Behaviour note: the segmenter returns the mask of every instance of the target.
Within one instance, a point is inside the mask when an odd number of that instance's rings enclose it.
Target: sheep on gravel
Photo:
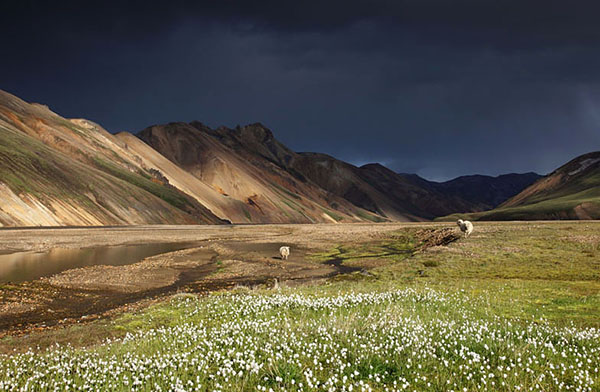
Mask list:
[[[469,221],[464,221],[461,219],[460,218],[457,222],[457,224],[462,232],[465,234],[465,238],[469,236],[473,231],[473,224]]]
[[[280,251],[281,259],[283,260],[287,260],[290,254],[290,248],[287,246],[283,246],[278,250]]]

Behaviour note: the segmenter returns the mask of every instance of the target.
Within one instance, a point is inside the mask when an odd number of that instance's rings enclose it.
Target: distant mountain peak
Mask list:
[[[581,175],[589,170],[592,170],[600,167],[600,151],[596,151],[594,152],[586,153],[570,161],[566,164],[559,168],[551,174],[565,174],[569,176]]]
[[[386,170],[390,170],[390,169],[383,165],[379,163],[375,162],[376,163],[368,163],[361,166],[360,167],[360,168],[369,169],[375,169]]]

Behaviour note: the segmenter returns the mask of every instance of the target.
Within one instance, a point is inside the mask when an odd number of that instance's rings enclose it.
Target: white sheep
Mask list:
[[[287,260],[290,254],[290,248],[287,246],[281,246],[279,250],[281,257],[282,260]]]
[[[461,219],[460,218],[457,222],[457,224],[462,232],[465,233],[465,238],[469,236],[473,231],[473,224],[469,221],[464,221]]]

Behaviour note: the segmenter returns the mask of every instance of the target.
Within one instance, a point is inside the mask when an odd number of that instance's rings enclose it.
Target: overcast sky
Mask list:
[[[277,138],[296,151],[321,151],[355,164],[379,162],[398,172],[414,173],[439,181],[461,175],[535,171],[544,174],[580,154],[600,149],[600,1],[458,0],[320,1],[211,1],[206,4],[173,0],[149,7],[149,2],[39,2],[22,0],[3,5],[0,14],[0,88],[28,101],[44,103],[64,117],[82,117],[94,120],[112,132],[136,132],[152,124],[198,120],[215,127],[260,122],[272,129]]]

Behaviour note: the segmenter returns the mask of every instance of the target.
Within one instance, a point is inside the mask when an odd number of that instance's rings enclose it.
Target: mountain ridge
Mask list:
[[[496,185],[501,180],[480,176],[461,177],[446,183],[436,183],[416,176],[396,173],[380,164],[369,164],[358,167],[323,153],[295,152],[279,141],[271,130],[259,122],[228,129],[223,126],[213,129],[200,122],[176,122],[148,127],[134,135],[127,132],[112,134],[93,121],[82,119],[65,119],[42,104],[31,104],[0,90],[0,224],[5,226],[54,225],[198,224],[243,223],[308,223],[424,221],[458,211],[473,212],[491,205],[489,200],[469,195],[457,186],[466,182],[482,182],[479,186],[492,189],[492,197],[504,198],[506,190],[532,180],[532,175],[517,175],[513,178],[498,177],[509,184],[504,188]]]
[[[172,123],[149,127],[139,132],[137,136],[179,167],[216,189],[221,193],[240,202],[247,222],[279,222],[306,223],[339,221],[343,219],[347,221],[361,221],[360,215],[372,215],[368,212],[360,210],[343,199],[338,198],[311,184],[301,180],[278,166],[272,152],[267,150],[254,139],[258,130],[240,127],[236,130],[221,127],[214,130],[198,122],[188,123]],[[250,148],[245,146],[239,136],[252,131],[253,138],[243,140],[254,145]],[[260,150],[268,159],[259,154],[252,153],[254,149]],[[265,132],[258,137],[271,137]],[[381,218],[374,215],[371,218],[377,220]],[[277,148],[286,149],[282,144]]]
[[[486,212],[464,215],[474,220],[535,220],[558,219],[600,219],[600,151],[595,151],[578,156],[537,181],[500,205],[496,208]],[[454,215],[442,219],[454,219]]]
[[[369,164],[358,167],[323,153],[307,152],[295,152],[276,139],[272,131],[260,123],[256,123],[229,128],[223,126],[213,129],[198,121],[187,123],[171,123],[149,127],[139,132],[137,136],[185,170],[194,172],[205,181],[222,189],[232,189],[232,184],[223,184],[213,173],[217,170],[208,166],[209,158],[183,156],[183,151],[176,151],[175,142],[167,137],[153,138],[151,133],[160,130],[166,134],[179,130],[194,133],[193,128],[197,132],[194,137],[197,143],[213,143],[217,141],[222,146],[210,149],[202,147],[205,154],[209,155],[220,149],[225,148],[236,156],[253,165],[259,170],[267,172],[275,170],[278,174],[287,176],[288,180],[304,186],[320,188],[342,200],[346,200],[356,207],[386,219],[405,221],[417,221],[426,220],[458,211],[480,211],[497,205],[486,201],[480,202],[466,198],[457,191],[454,195],[446,189],[451,187],[425,180],[419,177],[398,174],[380,164]],[[540,176],[528,173],[524,175],[507,175],[511,178],[516,177],[521,187],[528,185]],[[502,182],[506,177],[479,176],[489,182]],[[517,193],[521,188],[512,192],[502,189],[503,194],[508,193],[507,198]],[[223,161],[236,160],[231,158],[217,158]],[[194,143],[190,138],[185,145],[189,146]],[[213,138],[211,142],[207,141],[206,137]],[[239,199],[244,195],[235,195]],[[200,166],[204,165],[204,173]]]
[[[190,224],[197,223],[223,223],[203,206],[184,193],[153,178],[151,174],[138,164],[136,157],[127,152],[114,136],[96,124],[86,120],[68,120],[53,112],[44,105],[31,104],[0,90],[0,224],[4,226],[69,225],[110,225],[176,223]]]

